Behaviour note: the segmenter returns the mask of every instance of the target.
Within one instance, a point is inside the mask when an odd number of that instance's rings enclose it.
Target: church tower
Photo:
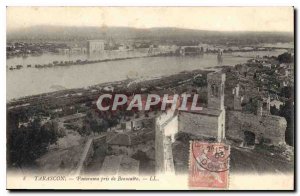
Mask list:
[[[240,86],[238,83],[237,85],[233,90],[233,94],[234,98],[233,105],[234,110],[239,111],[243,110],[242,109],[241,103],[242,101],[240,94]]]
[[[208,91],[208,98],[207,96],[208,104],[208,108],[223,110],[224,110],[224,92],[226,76],[225,73],[223,73],[219,71],[220,72],[216,72],[210,73],[207,75]]]

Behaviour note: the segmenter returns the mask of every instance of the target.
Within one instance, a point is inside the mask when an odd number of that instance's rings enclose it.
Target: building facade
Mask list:
[[[194,135],[200,137],[210,138],[219,141],[225,139],[225,119],[224,96],[224,91],[226,76],[223,72],[215,72],[207,74],[207,84],[208,82],[207,91],[207,107],[203,107],[203,109],[198,111],[179,111],[179,131]]]
[[[196,138],[211,139],[218,141],[225,139],[225,115],[224,100],[225,74],[221,72],[214,72],[207,75],[208,88],[208,107],[204,107],[202,110],[196,111],[180,111],[168,110],[166,113],[162,114],[156,118],[155,139],[155,148],[156,170],[157,174],[164,173],[173,174],[175,173],[172,149],[172,144],[175,140],[176,134],[180,132],[187,133],[196,137]]]
[[[105,44],[104,40],[88,40],[87,43],[87,53],[90,54],[99,53],[103,51],[104,51]]]

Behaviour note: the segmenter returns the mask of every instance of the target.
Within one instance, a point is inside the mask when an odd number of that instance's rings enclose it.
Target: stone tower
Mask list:
[[[178,116],[176,112],[175,114],[175,110],[168,110],[167,113],[161,114],[162,115],[156,117],[155,120],[155,170],[156,174],[175,174],[175,170],[172,149],[172,144],[175,140],[174,138],[178,131]]]
[[[240,89],[240,85],[238,83],[237,86],[233,89],[234,101],[233,106],[234,110],[239,111],[241,111],[242,110],[241,103]]]
[[[263,105],[261,101],[262,100],[258,100],[257,104],[257,108],[256,115],[261,116],[263,115]]]
[[[266,110],[268,116],[270,113],[270,95],[268,95],[268,97],[266,101]]]
[[[224,91],[225,85],[226,75],[220,71],[216,72],[210,73],[207,75],[208,91],[208,98],[207,96],[208,104],[208,109],[212,109],[221,110],[221,112],[218,118],[218,137],[217,137],[219,142],[225,139],[225,118],[224,97]]]
[[[225,73],[219,72],[212,72],[214,73],[210,73],[207,75],[208,91],[208,98],[207,96],[208,102],[208,108],[223,110],[224,110],[224,92],[226,76]]]
[[[268,97],[264,99],[260,100],[258,100],[257,105],[257,110],[256,114],[260,116],[265,116],[270,115],[270,97],[268,94]]]

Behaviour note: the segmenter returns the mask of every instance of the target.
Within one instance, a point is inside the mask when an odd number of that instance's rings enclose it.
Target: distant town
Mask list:
[[[41,42],[7,41],[6,52],[7,59],[17,57],[25,59],[31,56],[40,56],[44,54],[63,55],[72,56],[81,55],[85,57],[74,60],[68,60],[62,61],[58,60],[54,60],[48,63],[42,64],[15,64],[7,68],[10,70],[16,70],[24,68],[46,68],[58,66],[80,65],[126,59],[156,56],[189,56],[205,54],[218,54],[218,59],[221,63],[223,53],[230,54],[240,52],[271,51],[278,49],[287,49],[289,53],[293,53],[293,48],[289,45],[284,44],[279,45],[273,44],[266,44],[258,43],[255,41],[244,43],[233,41],[221,42],[222,44],[208,42],[206,43],[197,40],[189,41],[170,40],[162,44],[161,41],[150,40],[140,40],[130,39],[125,41],[121,40],[116,40],[111,37],[107,37],[109,38],[103,39],[69,42],[58,41],[48,42]]]

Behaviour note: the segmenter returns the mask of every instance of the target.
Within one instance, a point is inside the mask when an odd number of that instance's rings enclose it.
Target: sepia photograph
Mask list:
[[[295,8],[290,6],[254,7],[173,7],[53,6],[6,6],[6,190],[27,189],[72,190],[295,190],[295,40]]]

